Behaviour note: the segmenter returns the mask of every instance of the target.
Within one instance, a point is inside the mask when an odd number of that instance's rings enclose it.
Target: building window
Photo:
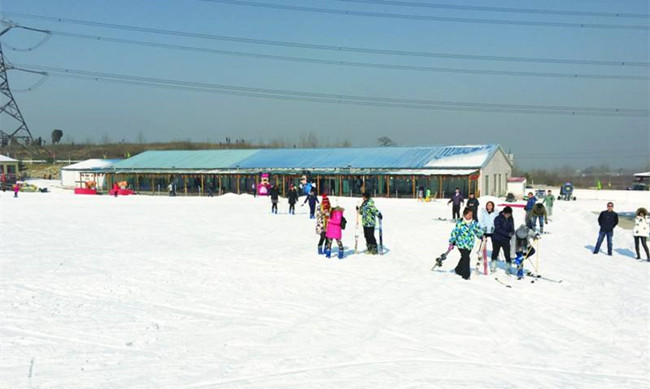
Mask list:
[[[501,174],[499,174],[498,185],[498,194],[496,195],[501,196],[502,194],[502,179]]]

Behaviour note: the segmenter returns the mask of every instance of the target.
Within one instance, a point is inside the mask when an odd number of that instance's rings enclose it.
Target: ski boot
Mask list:
[[[516,272],[517,277],[520,281],[524,277],[523,273],[524,263],[524,257],[521,255],[519,255],[515,258]]]
[[[505,262],[505,272],[507,275],[511,275],[511,264],[512,266],[511,262]]]
[[[318,254],[320,255],[324,254],[323,248],[320,246],[318,246]]]
[[[343,250],[339,250],[338,253],[338,259],[343,259],[344,257],[344,252]]]
[[[330,257],[331,259],[331,249],[327,248],[325,250],[325,257],[329,259]]]
[[[498,261],[496,260],[492,260],[490,263],[490,273],[495,273],[497,269]]]

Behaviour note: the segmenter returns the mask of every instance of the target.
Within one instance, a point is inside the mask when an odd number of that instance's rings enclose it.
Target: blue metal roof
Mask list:
[[[356,148],[288,149],[201,150],[147,151],[113,165],[116,170],[201,170],[224,169],[304,169],[308,170],[325,169],[420,169],[429,167],[442,168],[454,168],[459,166],[481,168],[499,149],[499,145],[474,145],[470,146],[392,147]],[[449,159],[449,164],[445,164],[445,159]]]
[[[235,167],[237,163],[245,158],[258,152],[258,149],[248,149],[226,150],[221,149],[217,150],[165,150],[147,151],[117,163],[113,167],[116,169],[135,169],[139,170],[146,169],[150,170],[157,169],[165,170],[172,169],[185,169],[189,170],[212,169],[218,169]]]

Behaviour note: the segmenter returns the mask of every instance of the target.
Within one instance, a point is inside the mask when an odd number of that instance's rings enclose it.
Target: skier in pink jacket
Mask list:
[[[338,258],[342,259],[344,255],[344,247],[342,241],[342,231],[345,227],[346,221],[343,215],[344,209],[339,207],[333,207],[330,212],[330,217],[327,225],[326,236],[327,240],[325,252],[326,257],[329,258],[331,257],[331,251],[332,241],[336,239],[338,246]]]

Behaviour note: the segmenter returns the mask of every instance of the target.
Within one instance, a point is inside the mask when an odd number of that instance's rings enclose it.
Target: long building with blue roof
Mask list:
[[[415,197],[424,189],[429,189],[436,197],[446,197],[458,186],[463,192],[500,196],[505,194],[507,180],[511,175],[513,163],[500,146],[495,144],[478,145],[408,147],[288,149],[233,149],[148,151],[118,162],[106,170],[108,179],[113,181],[127,181],[131,187],[140,192],[160,192],[173,182],[181,194],[203,194],[209,192],[249,193],[255,185],[259,185],[263,174],[284,194],[291,184],[298,185],[306,180],[312,182],[319,194],[324,193],[342,196],[353,196],[368,191],[377,196],[398,197]]]

